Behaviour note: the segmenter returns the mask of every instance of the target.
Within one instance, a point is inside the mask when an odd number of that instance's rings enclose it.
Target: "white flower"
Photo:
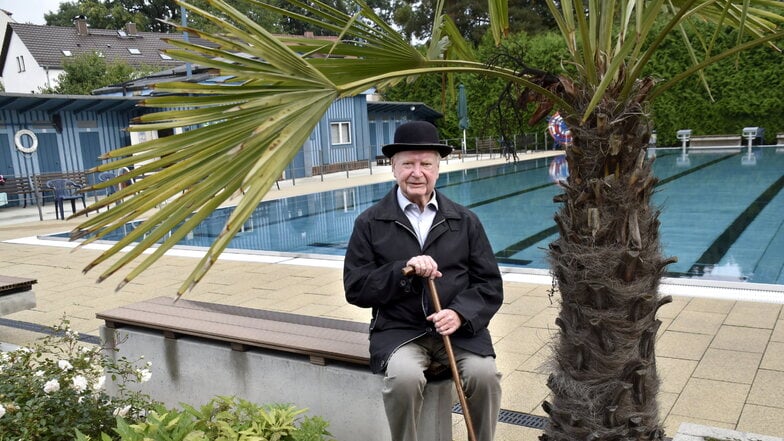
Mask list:
[[[116,408],[113,413],[114,417],[115,416],[125,417],[131,409],[131,405],[126,405],[125,407],[121,408]]]
[[[72,383],[73,381],[73,388],[79,393],[81,393],[87,388],[88,382],[87,378],[81,375],[78,375],[73,378]]]
[[[64,371],[67,371],[72,369],[73,367],[69,361],[65,360],[61,360],[59,361],[58,362],[58,367]]]
[[[53,379],[46,382],[43,389],[45,393],[49,394],[50,393],[59,391],[60,387],[60,385],[57,379]]]
[[[96,381],[93,386],[93,391],[97,391],[103,388],[104,384],[105,384],[106,376],[104,375],[105,376],[100,376]]]
[[[43,370],[37,370],[34,374],[35,377],[43,377],[45,373]]]
[[[0,405],[0,418],[1,418],[5,415],[6,411],[5,407],[1,404]]]
[[[152,375],[151,371],[145,368],[138,371],[138,374],[141,384],[150,380]]]

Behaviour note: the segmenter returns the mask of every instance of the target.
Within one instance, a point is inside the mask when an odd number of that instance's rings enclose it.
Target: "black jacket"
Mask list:
[[[370,326],[370,345],[371,369],[375,374],[384,371],[389,357],[399,346],[427,333],[437,335],[426,317],[434,312],[424,280],[418,276],[404,277],[401,271],[411,257],[423,254],[431,255],[444,276],[435,280],[441,307],[453,309],[465,319],[464,325],[450,337],[453,345],[480,355],[495,355],[487,327],[490,320],[500,307],[503,299],[503,286],[497,263],[482,225],[474,213],[436,192],[438,210],[422,250],[406,216],[397,203],[397,185],[380,201],[361,214],[356,220],[345,258],[344,283],[347,301],[359,307],[372,308],[373,317]]]

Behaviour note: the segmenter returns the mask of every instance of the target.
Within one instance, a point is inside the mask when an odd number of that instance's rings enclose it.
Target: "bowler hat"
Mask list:
[[[390,158],[395,154],[401,151],[418,150],[437,150],[441,157],[445,157],[452,152],[452,147],[448,145],[440,143],[437,128],[431,123],[424,121],[412,121],[400,125],[396,130],[394,136],[394,143],[382,146],[382,151],[385,156]]]

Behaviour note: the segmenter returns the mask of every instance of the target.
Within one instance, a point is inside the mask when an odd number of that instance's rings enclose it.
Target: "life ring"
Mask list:
[[[38,145],[38,141],[37,137],[34,132],[28,129],[22,129],[17,131],[14,137],[15,146],[18,151],[26,154],[30,154],[34,153],[37,149]],[[25,147],[22,143],[22,138],[25,134],[31,137],[31,144],[29,147]]]

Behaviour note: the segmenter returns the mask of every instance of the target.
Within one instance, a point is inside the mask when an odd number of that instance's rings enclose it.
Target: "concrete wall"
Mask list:
[[[113,356],[135,359],[141,355],[152,364],[152,379],[142,385],[142,390],[171,408],[183,403],[198,406],[204,404],[216,395],[234,395],[259,404],[290,403],[300,408],[308,408],[307,416],[320,416],[330,423],[329,430],[336,439],[343,441],[391,441],[381,398],[383,378],[360,366],[337,363],[320,366],[310,363],[305,356],[266,350],[234,351],[226,344],[185,337],[177,339],[166,339],[159,333],[133,328],[114,330],[101,327],[102,338],[107,342],[121,342]],[[455,401],[453,382],[444,381],[427,386],[419,440],[424,441],[452,441],[451,409]]]

